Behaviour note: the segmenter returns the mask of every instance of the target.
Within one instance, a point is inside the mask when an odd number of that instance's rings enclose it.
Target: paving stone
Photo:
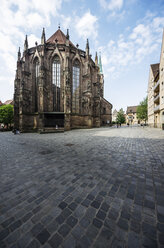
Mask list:
[[[16,221],[9,226],[8,225],[9,230],[13,231],[20,227],[22,224],[23,223],[19,220]]]
[[[95,195],[89,194],[88,194],[87,198],[91,201],[93,201],[95,197],[93,196]]]
[[[77,205],[77,203],[73,202],[72,203],[68,205],[68,208],[72,210],[73,211],[76,209]]]
[[[67,224],[73,228],[75,226],[78,221],[74,216],[69,216],[67,220],[66,221]]]
[[[143,236],[142,241],[142,243],[143,247],[152,248],[157,248],[158,246],[157,241],[152,239],[146,238],[148,237]]]
[[[89,238],[85,235],[80,239],[79,244],[81,248],[89,248],[91,244],[91,242]]]
[[[96,217],[102,220],[104,220],[106,216],[106,213],[103,211],[101,210],[100,209],[96,215]]]
[[[26,222],[27,221],[33,216],[32,212],[27,213],[24,217],[23,215],[22,222]]]
[[[104,239],[109,241],[111,238],[113,234],[109,229],[103,227],[103,229],[101,231],[100,236]]]
[[[157,238],[156,235],[156,228],[153,226],[147,223],[143,222],[142,224],[142,228],[143,234],[147,237],[151,239],[156,239]]]
[[[90,205],[91,201],[89,199],[85,199],[81,204],[84,206],[88,207]]]
[[[98,228],[101,228],[102,224],[103,224],[102,221],[96,218],[94,218],[93,221],[93,225]]]
[[[0,240],[1,240],[5,239],[8,235],[9,234],[9,230],[7,229],[2,229],[4,230],[0,231]]]
[[[88,218],[84,217],[80,220],[79,224],[80,222],[80,224],[83,228],[87,228],[90,223],[90,220]]]
[[[91,204],[91,206],[97,209],[100,207],[100,202],[97,201],[93,201]]]
[[[125,220],[121,218],[120,218],[118,222],[118,226],[123,229],[127,231],[128,229],[128,222]]]
[[[65,219],[72,214],[72,211],[70,209],[66,208],[62,211],[61,215],[65,218],[63,219]]]
[[[113,220],[117,220],[118,216],[119,216],[119,212],[115,211],[117,210],[112,209],[109,211],[108,218]]]
[[[9,218],[1,224],[4,228],[5,228],[11,224],[15,219],[14,217],[11,217]]]
[[[8,245],[13,243],[17,241],[20,237],[21,233],[19,229],[15,230],[15,231],[10,233],[5,240],[5,241]]]
[[[32,235],[35,237],[44,229],[44,227],[41,223],[37,223],[36,226],[35,224],[31,230]]]
[[[122,210],[121,215],[121,217],[127,220],[129,220],[131,216],[129,212],[126,210]]]
[[[59,247],[62,242],[63,239],[62,238],[57,232],[56,235],[55,233],[49,241],[48,241],[52,248],[56,248]]]
[[[78,196],[78,197],[75,198],[75,202],[80,203],[83,199],[82,198]]]
[[[106,213],[109,209],[109,206],[105,201],[101,206],[101,210],[105,211]]]
[[[47,241],[50,236],[49,232],[45,229],[44,229],[37,235],[36,239],[37,238],[42,245]]]
[[[130,224],[130,229],[136,233],[140,233],[141,229],[141,224],[140,223],[133,220],[132,220]]]
[[[63,248],[71,248],[69,247],[73,248],[77,247],[77,242],[73,236],[72,235],[68,236],[67,240],[66,238],[62,245]]]
[[[159,243],[162,245],[164,245],[164,237],[163,233],[159,233],[158,235]]]
[[[52,234],[56,231],[57,231],[59,225],[56,220],[52,220],[46,227],[49,233]]]
[[[62,209],[62,210],[67,207],[68,204],[66,202],[62,202],[57,206]]]
[[[26,232],[23,236],[22,235],[20,239],[18,239],[18,247],[25,247],[31,242],[33,238],[31,233],[29,231],[27,234]]]
[[[109,246],[112,248],[126,248],[125,243],[126,242],[121,241],[116,238],[115,237],[112,241],[111,245]]]
[[[47,216],[43,216],[43,218],[41,220],[42,224],[46,226],[52,221],[52,216],[50,215],[45,215]]]
[[[128,237],[128,248],[140,248],[141,246],[139,234],[138,236],[137,234],[133,232],[129,232]]]
[[[27,247],[28,248],[39,248],[40,247],[40,243],[35,239],[33,239],[29,244]]]
[[[72,235],[78,240],[83,236],[85,231],[81,226],[78,225],[76,226],[75,227],[72,231]]]
[[[86,208],[83,206],[79,206],[75,209],[74,213],[75,217],[79,218],[83,216],[86,211]]]
[[[116,223],[114,221],[107,218],[106,218],[104,222],[104,226],[108,228],[110,231],[114,232],[116,227]]]
[[[59,225],[63,223],[65,221],[65,217],[64,219],[63,215],[59,215],[56,219],[56,221]]]
[[[68,233],[69,233],[71,229],[69,225],[65,224],[61,225],[61,226],[58,231],[59,233],[62,237],[66,237]]]
[[[159,232],[163,232],[164,234],[164,224],[160,223],[157,223],[157,229]]]
[[[144,206],[148,208],[155,209],[155,203],[151,201],[145,200],[144,202]]]

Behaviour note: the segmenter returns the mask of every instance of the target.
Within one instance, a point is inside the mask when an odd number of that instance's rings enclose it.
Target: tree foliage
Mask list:
[[[137,119],[145,121],[145,124],[147,119],[148,119],[147,110],[147,98],[148,97],[144,98],[144,100],[140,102],[139,106],[137,108]]]
[[[118,123],[125,123],[125,118],[123,109],[121,108],[118,112],[117,114],[116,121]]]
[[[10,123],[10,126],[12,122],[13,124],[13,106],[9,104],[8,105],[4,105],[0,106],[0,123],[2,123],[8,126]]]

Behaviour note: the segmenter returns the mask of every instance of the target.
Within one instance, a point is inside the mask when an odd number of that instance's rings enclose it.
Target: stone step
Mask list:
[[[54,127],[47,128],[49,127],[41,129],[38,130],[40,134],[51,133],[57,133],[64,132],[64,128],[57,128],[57,129]]]

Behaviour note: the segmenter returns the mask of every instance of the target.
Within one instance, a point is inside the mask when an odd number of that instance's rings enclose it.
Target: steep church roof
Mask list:
[[[65,34],[60,30],[60,28],[45,42],[49,44],[54,44],[58,43],[60,44],[64,44],[66,43],[66,39],[67,39]],[[75,47],[73,43],[70,41],[69,40],[69,44]]]
[[[154,78],[155,79],[159,72],[159,63],[155,64],[151,64],[152,71]]]

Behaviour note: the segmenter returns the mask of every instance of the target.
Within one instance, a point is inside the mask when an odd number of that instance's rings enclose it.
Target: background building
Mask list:
[[[112,121],[115,122],[116,122],[117,115],[118,111],[115,109],[112,114]]]
[[[136,115],[137,109],[138,106],[129,106],[128,108],[127,106],[126,117],[126,123],[133,124],[131,125],[135,124],[139,124],[140,122],[137,118],[137,113]]]
[[[148,125],[152,127],[164,128],[164,32],[163,34],[162,45],[160,59],[160,63],[150,65],[149,77],[148,88]]]
[[[87,39],[85,51],[79,49],[78,44],[76,46],[70,41],[68,29],[66,35],[59,29],[46,41],[44,28],[43,30],[41,40],[41,45],[36,44],[36,46],[29,49],[28,44],[27,35],[25,40],[23,56],[21,57],[20,49],[18,53],[17,70],[15,80],[14,107],[14,117],[15,127],[23,131],[39,131],[52,130],[56,128],[63,128],[66,130],[70,130],[71,128],[90,127],[99,127],[111,123],[112,119],[111,111],[113,105],[103,98],[104,92],[104,78],[102,70],[101,56],[98,57],[96,52],[95,62],[93,61],[89,52],[89,43]]]

